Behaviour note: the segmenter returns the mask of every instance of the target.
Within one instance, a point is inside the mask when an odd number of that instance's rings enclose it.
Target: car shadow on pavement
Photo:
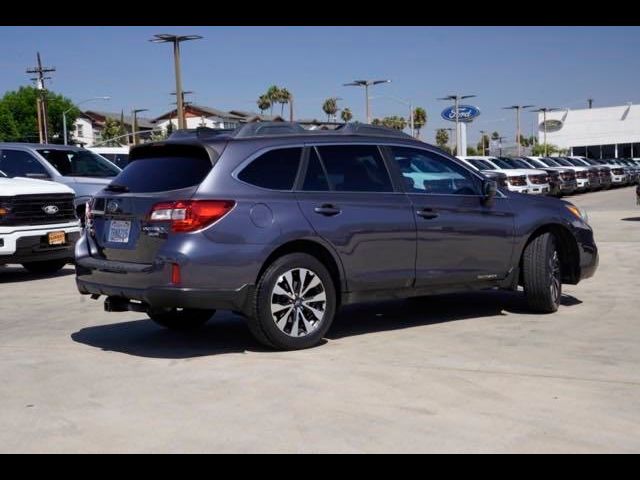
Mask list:
[[[74,341],[104,350],[151,358],[182,359],[220,354],[254,352],[271,352],[253,339],[242,317],[222,310],[204,328],[189,332],[176,332],[163,329],[147,319],[87,327],[73,333],[71,337]],[[508,312],[535,315],[527,310],[522,292],[495,292],[435,296],[416,299],[398,300],[347,306],[340,311],[327,335],[328,340],[383,331],[402,329],[439,323],[504,315]],[[582,303],[579,299],[564,294],[561,302],[564,307]]]
[[[75,274],[75,269],[73,265],[68,265],[58,272],[51,274],[37,274],[29,272],[21,266],[14,265],[8,266],[4,265],[0,265],[0,284],[11,283],[15,283],[35,280],[62,277]]]
[[[626,217],[628,218],[623,218],[620,220],[625,221],[635,221],[640,222],[640,217]]]

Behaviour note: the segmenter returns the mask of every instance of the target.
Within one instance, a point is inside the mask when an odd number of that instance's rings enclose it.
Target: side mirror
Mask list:
[[[485,202],[491,202],[496,195],[497,191],[497,182],[491,179],[485,179],[482,185],[482,192]]]

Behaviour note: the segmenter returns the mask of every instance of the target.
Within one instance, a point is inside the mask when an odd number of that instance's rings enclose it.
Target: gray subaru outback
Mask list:
[[[299,349],[317,345],[328,330],[338,308],[349,303],[485,289],[524,289],[531,310],[550,314],[559,308],[563,283],[575,284],[595,273],[599,259],[592,231],[580,209],[563,200],[511,193],[443,151],[397,131],[363,124],[348,124],[335,131],[307,131],[295,123],[266,123],[245,124],[236,130],[213,135],[203,131],[133,148],[128,166],[89,203],[83,235],[76,247],[78,291],[97,299],[104,295],[106,311],[141,311],[162,326],[172,329],[189,329],[204,325],[219,308],[243,313],[256,340],[276,349]]]

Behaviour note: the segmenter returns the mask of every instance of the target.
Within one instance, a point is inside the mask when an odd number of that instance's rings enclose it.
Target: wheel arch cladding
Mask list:
[[[288,242],[275,249],[264,262],[260,270],[256,279],[256,285],[262,276],[265,270],[277,259],[285,255],[292,253],[305,253],[311,255],[323,264],[328,270],[333,281],[337,297],[337,303],[339,306],[341,299],[341,294],[344,286],[342,273],[338,262],[334,256],[326,247],[319,243],[311,240],[305,240],[301,239]]]
[[[563,283],[576,284],[579,274],[580,256],[577,241],[569,229],[561,224],[554,223],[542,225],[530,234],[520,253],[519,264],[521,277],[522,273],[522,264],[524,252],[526,248],[533,239],[545,233],[551,233],[556,240],[560,258]],[[520,278],[520,284],[522,284],[522,278]]]

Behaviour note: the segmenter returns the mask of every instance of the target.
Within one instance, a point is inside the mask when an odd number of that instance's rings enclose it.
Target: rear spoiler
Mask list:
[[[164,157],[193,157],[206,159],[210,161],[214,166],[223,151],[224,146],[218,150],[212,145],[199,142],[180,142],[172,141],[170,142],[154,142],[141,145],[131,148],[129,156],[129,163],[140,159]]]

